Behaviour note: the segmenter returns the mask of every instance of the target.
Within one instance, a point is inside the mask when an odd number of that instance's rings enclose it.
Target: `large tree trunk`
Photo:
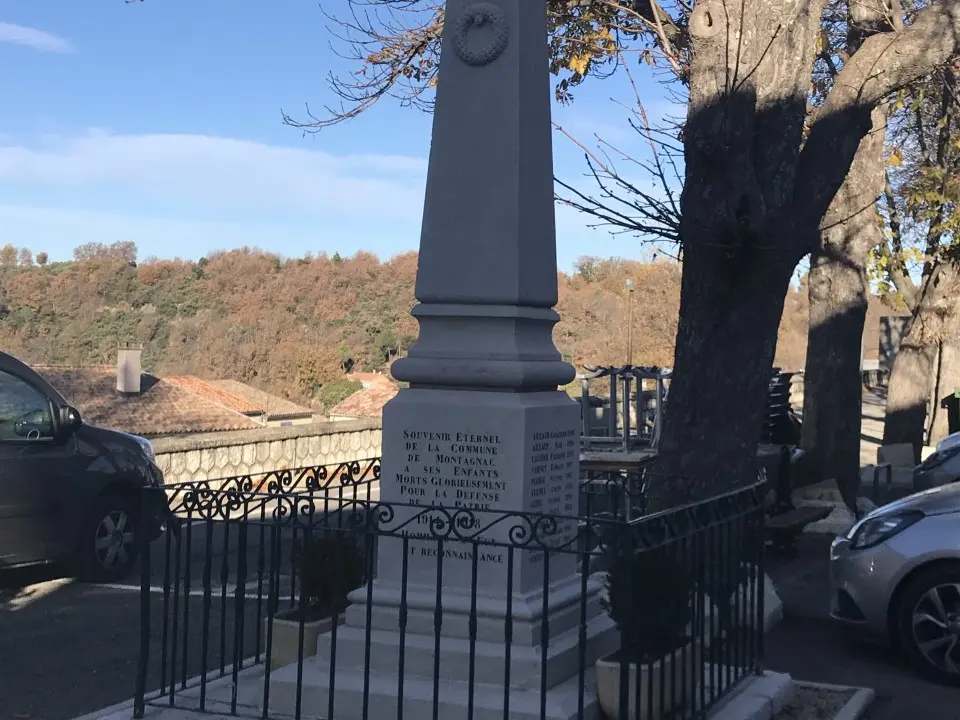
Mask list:
[[[681,199],[681,235],[684,263],[674,374],[665,413],[658,468],[664,476],[652,489],[656,504],[698,499],[753,481],[757,447],[783,301],[797,261],[817,247],[818,228],[873,123],[871,113],[889,94],[949,60],[956,53],[960,24],[960,0],[939,2],[920,12],[908,30],[871,37],[845,64],[823,106],[817,110],[809,133],[804,137],[808,92],[825,0],[744,0],[738,3],[704,0],[696,4],[689,23],[691,53],[688,114],[684,134],[685,183]]]
[[[952,330],[956,320],[956,272],[951,269],[940,272],[922,287],[919,300],[907,325],[895,358],[888,385],[883,442],[887,444],[909,443],[914,446],[915,461],[919,462],[926,435],[929,401],[940,402],[934,395],[942,392],[955,375],[952,365],[953,352],[947,351],[944,359],[952,361],[940,367],[939,359],[941,344],[948,345],[955,342]]]
[[[926,343],[915,336],[919,333],[911,332],[909,328],[902,340],[894,362],[889,381],[886,404],[883,445],[906,443],[913,444],[915,462],[919,462],[922,447],[924,443],[924,433],[927,414],[927,404],[931,394],[931,383],[937,355],[936,343]]]
[[[862,336],[867,308],[863,275],[860,271],[826,255],[818,254],[813,260],[809,278],[810,310],[810,324],[804,380],[804,408],[801,446],[807,451],[807,470],[822,479],[834,478],[846,504],[854,509],[859,480],[862,400],[860,367]]]
[[[935,364],[933,390],[931,398],[932,406],[932,417],[929,422],[929,430],[928,443],[934,446],[949,435],[948,416],[947,410],[940,407],[940,401],[945,397],[960,388],[960,340],[956,333],[956,327],[954,322],[952,335],[940,344],[939,354]]]
[[[696,254],[685,261],[674,371],[659,448],[661,477],[651,494],[657,504],[690,502],[756,478],[755,455],[766,413],[766,401],[783,302],[790,279],[790,271],[756,262],[731,284],[720,260],[713,262]]]
[[[689,23],[693,47],[687,123],[684,132],[686,178],[681,199],[681,235],[683,247],[683,273],[674,369],[659,449],[658,469],[663,475],[651,489],[654,505],[693,501],[755,480],[755,453],[759,441],[783,303],[798,256],[798,240],[786,237],[784,229],[795,230],[797,224],[785,223],[785,213],[792,204],[791,179],[796,166],[806,114],[806,96],[819,29],[822,3],[803,0],[747,0],[738,4],[708,0],[697,5]],[[809,243],[818,217],[806,235]]]
[[[876,216],[875,201],[883,188],[885,179],[883,153],[886,128],[886,110],[879,108],[873,111],[871,132],[863,139],[847,177],[824,218],[820,249],[813,253],[809,281],[810,316],[805,376],[802,445],[811,461],[808,466],[821,478],[833,478],[846,504],[855,511],[860,478],[862,391],[861,363],[863,330],[867,311],[868,284],[866,270],[870,250],[883,240]]]

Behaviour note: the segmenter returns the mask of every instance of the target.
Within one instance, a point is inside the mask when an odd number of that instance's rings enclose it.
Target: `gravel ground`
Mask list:
[[[832,720],[839,711],[855,694],[856,690],[845,690],[841,691],[821,688],[803,687],[796,687],[793,699],[775,716],[774,720]]]

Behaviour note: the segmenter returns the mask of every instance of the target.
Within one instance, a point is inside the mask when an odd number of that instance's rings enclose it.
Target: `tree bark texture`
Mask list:
[[[883,240],[876,214],[875,201],[884,186],[883,148],[886,128],[886,111],[879,107],[874,112],[871,132],[862,140],[849,173],[824,218],[820,247],[812,254],[809,281],[810,312],[805,381],[802,445],[819,477],[834,479],[848,507],[855,508],[860,478],[860,461],[862,394],[861,362],[863,329],[867,311],[868,280],[865,273],[870,251]]]
[[[914,447],[915,461],[919,463],[922,448],[926,440],[925,434],[928,414],[928,406],[937,390],[933,382],[938,374],[938,361],[941,343],[952,343],[952,327],[955,323],[956,309],[956,272],[945,269],[922,286],[897,352],[888,385],[883,444],[911,443]]]
[[[940,401],[946,396],[952,394],[955,390],[960,389],[960,341],[954,332],[950,339],[943,341],[940,345],[938,356],[935,362],[933,389],[931,397],[932,409],[932,417],[928,423],[929,429],[928,444],[934,446],[949,435],[948,416],[946,409],[940,407]]]
[[[871,113],[871,130],[862,140],[846,177],[823,219],[819,246],[812,254],[808,288],[810,309],[806,364],[802,443],[813,471],[821,478],[833,478],[847,506],[856,513],[856,499],[860,481],[863,334],[869,288],[866,272],[870,251],[884,241],[877,217],[875,205],[885,186],[884,148],[887,124],[887,109],[881,104]],[[867,0],[850,4],[848,18],[847,51],[852,54],[859,50],[866,39],[878,33],[901,27],[899,2],[888,10],[886,0]]]
[[[686,177],[681,203],[681,234],[684,257],[680,312],[673,376],[659,449],[660,481],[651,489],[655,504],[685,503],[755,480],[755,455],[760,436],[783,302],[797,260],[794,243],[782,241],[792,225],[782,223],[792,203],[792,180],[799,153],[822,2],[749,0],[741,3],[703,2],[690,18],[693,48],[689,106],[684,138]]]
[[[870,37],[844,67],[804,142],[807,98],[824,0],[746,0],[736,3],[698,2],[690,19],[691,53],[688,113],[684,134],[686,180],[681,200],[681,238],[684,260],[674,374],[664,420],[658,466],[660,476],[650,491],[655,507],[703,498],[755,480],[755,462],[781,311],[793,270],[801,258],[818,246],[820,223],[845,178],[862,139],[871,130],[873,109],[891,92],[946,62],[955,52],[960,31],[960,0],[945,0],[920,13],[909,29]]]
[[[885,417],[883,445],[909,443],[914,447],[914,461],[919,462],[922,447],[924,443],[924,429],[927,413],[927,405],[931,392],[931,379],[937,354],[935,345],[926,345],[908,337],[904,337],[896,357],[889,381]]]

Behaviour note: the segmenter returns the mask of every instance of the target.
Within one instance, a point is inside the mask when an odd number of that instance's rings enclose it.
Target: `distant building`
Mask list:
[[[104,366],[75,367],[40,365],[33,366],[79,410],[84,420],[92,424],[152,438],[176,435],[242,430],[271,426],[299,425],[326,419],[313,410],[233,380],[208,381],[192,376],[159,377],[142,371],[140,347],[120,347],[116,367]]]
[[[398,394],[398,388],[387,380],[388,385],[379,384],[359,390],[328,411],[328,419],[332,421],[339,421],[361,419],[381,419],[384,405]]]
[[[175,435],[250,429],[260,427],[259,423],[246,416],[148,373],[130,370],[126,359],[122,358],[119,369],[108,366],[69,367],[42,365],[33,366],[79,410],[84,421],[91,424],[152,438]]]
[[[309,408],[235,380],[214,380],[211,384],[262,409],[265,424],[272,426],[298,425],[308,423],[326,421],[325,417],[315,409]]]

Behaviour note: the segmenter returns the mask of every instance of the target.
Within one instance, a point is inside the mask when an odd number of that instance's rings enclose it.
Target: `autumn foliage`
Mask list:
[[[325,394],[337,392],[345,370],[383,370],[416,338],[417,325],[408,313],[414,302],[416,253],[406,253],[383,262],[370,253],[285,259],[271,253],[248,248],[215,254],[197,261],[151,260],[135,264],[127,247],[123,253],[83,252],[74,262],[0,265],[0,347],[31,362],[82,365],[114,362],[118,342],[143,341],[145,367],[156,373],[239,379],[293,399],[323,404]],[[635,363],[669,365],[672,361],[679,306],[680,265],[670,261],[643,263],[614,259],[582,258],[572,274],[559,274],[559,311],[563,319],[555,331],[556,344],[567,359],[579,364],[620,364],[626,362],[628,306],[632,306]],[[798,289],[789,293],[780,333],[778,364],[800,370],[804,359],[806,328],[806,293]],[[628,302],[624,289],[627,277],[634,281],[633,298]]]

